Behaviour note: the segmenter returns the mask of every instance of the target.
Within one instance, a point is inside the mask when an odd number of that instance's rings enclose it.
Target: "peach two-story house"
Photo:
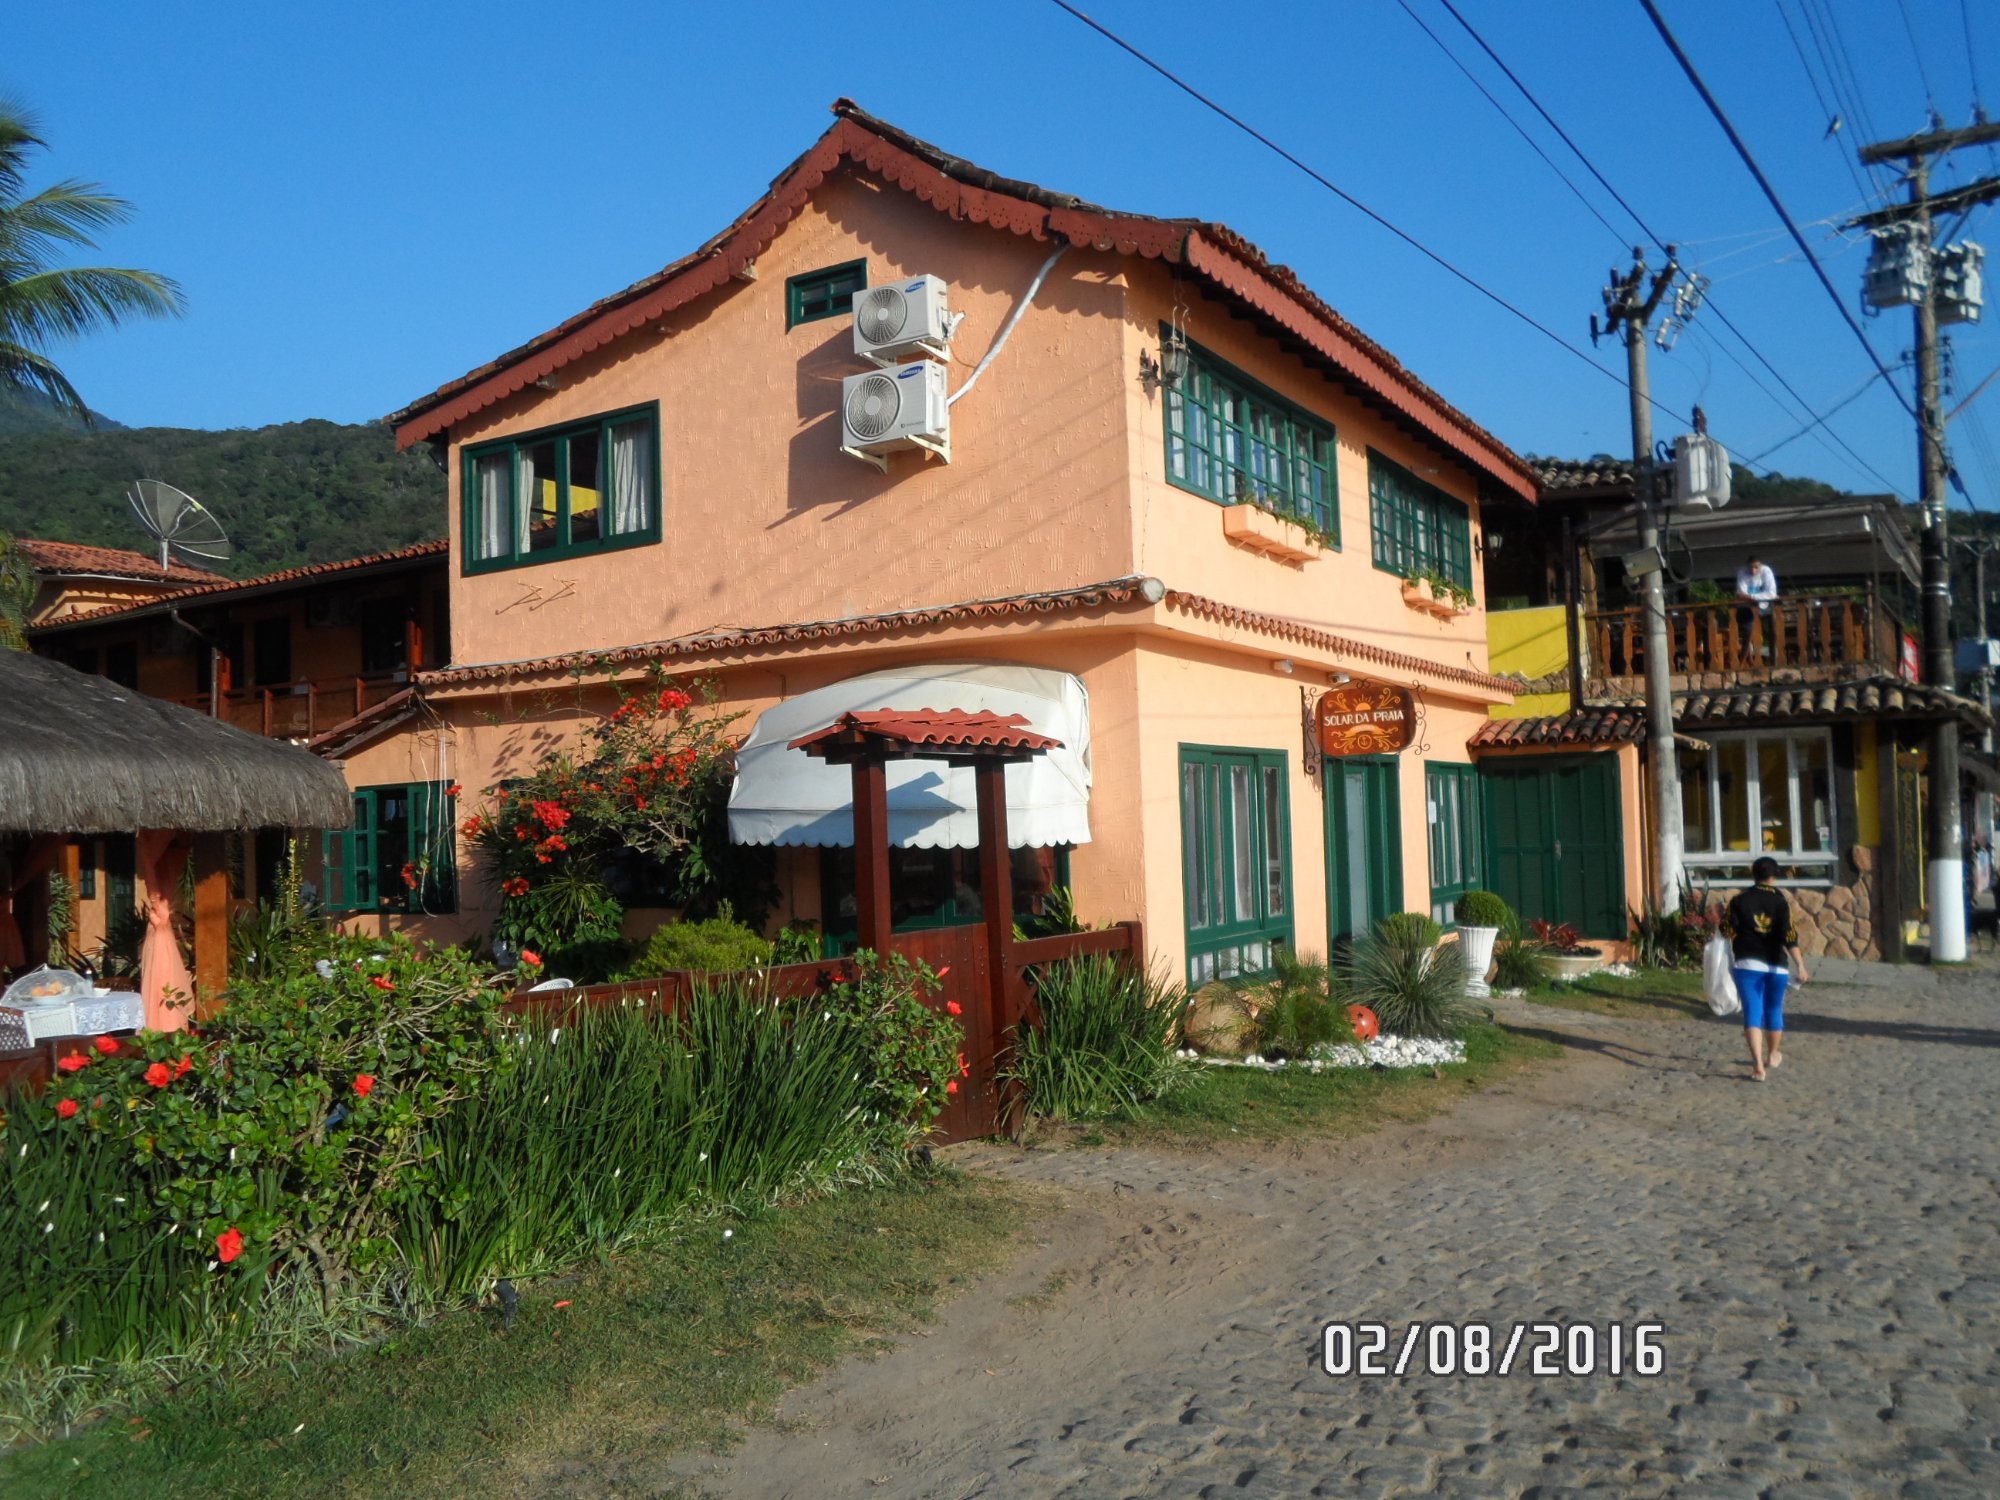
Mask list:
[[[734,837],[770,847],[780,900],[770,922],[815,921],[834,938],[851,918],[851,818],[838,775],[814,782],[780,741],[806,720],[847,708],[1021,709],[1069,753],[1038,776],[1009,769],[1017,904],[1031,908],[1063,884],[1086,920],[1143,919],[1148,945],[1190,981],[1265,967],[1275,944],[1313,952],[1397,908],[1443,911],[1480,873],[1470,738],[1512,690],[1490,672],[1479,556],[1485,503],[1533,504],[1537,482],[1524,462],[1242,237],[1217,224],[1115,212],[969,165],[840,102],[835,124],[736,220],[701,248],[393,415],[399,445],[431,444],[449,475],[451,666],[417,674],[427,718],[347,754],[357,789],[496,784],[562,743],[651,663],[713,680],[750,737],[731,810]],[[963,919],[978,893],[955,788],[933,765],[891,785],[895,910],[909,924]],[[943,336],[896,356],[888,378],[929,392],[922,440],[887,452],[869,443],[879,412],[851,379],[876,367],[856,353],[855,296],[883,289],[945,298]],[[1315,703],[1331,687],[1373,683],[1409,691],[1415,730],[1398,753],[1321,758]],[[467,866],[455,914],[414,924],[451,938],[490,928],[498,896]]]

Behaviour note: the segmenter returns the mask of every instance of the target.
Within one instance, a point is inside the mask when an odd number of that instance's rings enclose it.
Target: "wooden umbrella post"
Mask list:
[[[194,925],[194,969],[195,991],[192,1015],[202,1020],[219,1007],[227,983],[229,959],[229,886],[225,835],[217,831],[196,834],[193,852],[195,896]]]

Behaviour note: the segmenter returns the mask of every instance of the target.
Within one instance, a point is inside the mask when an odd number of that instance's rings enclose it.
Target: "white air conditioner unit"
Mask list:
[[[950,340],[957,323],[949,313],[946,284],[937,277],[926,274],[898,283],[867,288],[855,293],[852,300],[854,353],[885,367],[896,362],[901,356],[920,352],[940,359],[947,358]]]
[[[1674,445],[1674,481],[1671,503],[1679,508],[1718,509],[1727,505],[1731,497],[1731,471],[1728,453],[1719,442],[1703,434],[1686,434],[1676,438]]]
[[[949,425],[945,366],[927,359],[850,376],[842,382],[842,451],[887,470],[887,454],[915,447],[950,461]]]

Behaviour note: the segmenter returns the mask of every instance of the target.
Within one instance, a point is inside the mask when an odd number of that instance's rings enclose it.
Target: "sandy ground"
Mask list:
[[[1945,982],[1906,969],[1873,986],[1816,986],[1795,1004],[1790,1057],[1768,1085],[1748,1083],[1732,1023],[1614,1020],[1531,1006],[1516,1014],[1571,1046],[1567,1060],[1466,1100],[1448,1113],[1353,1140],[1181,1153],[961,1147],[960,1165],[1050,1187],[1059,1196],[1028,1253],[947,1308],[934,1328],[873,1361],[852,1360],[793,1396],[732,1455],[673,1466],[704,1492],[726,1496],[1502,1495],[1947,1496],[2000,1494],[2000,1366],[1993,1355],[2000,1291],[1991,1263],[2000,1175],[1988,1098],[2000,1039],[2000,986],[1980,975]],[[1325,1320],[1450,1321],[1664,1322],[1667,1369],[1661,1376],[1437,1376],[1334,1379],[1318,1368]]]

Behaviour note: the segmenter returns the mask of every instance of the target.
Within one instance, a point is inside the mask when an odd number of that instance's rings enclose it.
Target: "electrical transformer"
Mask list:
[[[1918,303],[1926,293],[1931,275],[1929,250],[1916,224],[1894,223],[1870,230],[1873,248],[1864,274],[1863,299],[1866,306],[1875,311]]]
[[[1936,252],[1933,258],[1934,289],[1933,296],[1936,317],[1938,324],[1977,323],[1980,319],[1983,303],[1983,247],[1975,242],[1964,241]]]

